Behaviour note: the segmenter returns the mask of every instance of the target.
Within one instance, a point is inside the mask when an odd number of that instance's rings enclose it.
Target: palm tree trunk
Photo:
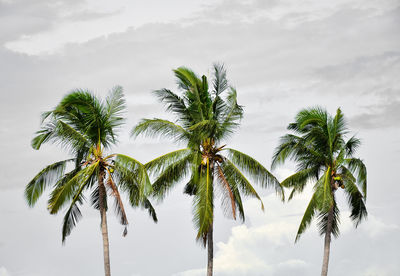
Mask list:
[[[208,256],[207,275],[208,276],[212,276],[213,274],[213,222],[211,222],[211,224],[207,234],[207,242]]]
[[[104,178],[105,174],[104,170],[100,170],[99,179],[99,206],[101,218],[101,226],[103,242],[104,267],[105,272],[105,276],[111,276],[110,267],[109,247],[108,230],[107,225],[107,221],[105,205],[105,197],[106,193],[104,183]]]
[[[322,268],[321,276],[327,276],[328,270],[329,259],[330,251],[331,235],[332,231],[333,217],[334,206],[332,206],[328,214],[327,228],[326,229],[324,245],[324,254]]]

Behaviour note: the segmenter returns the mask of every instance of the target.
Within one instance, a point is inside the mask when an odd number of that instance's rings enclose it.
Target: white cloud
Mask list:
[[[274,193],[263,198],[266,208],[266,214],[262,213],[258,202],[254,200],[249,200],[244,203],[248,219],[250,225],[245,224],[233,227],[229,238],[227,242],[218,242],[215,247],[214,268],[217,275],[278,275],[284,271],[290,271],[307,270],[308,265],[306,261],[300,258],[294,258],[294,256],[282,256],[279,252],[280,248],[292,247],[300,216],[299,213],[299,207],[307,204],[305,195],[293,200],[286,208],[276,208],[283,205]],[[192,269],[177,274],[177,276],[195,276],[204,274],[204,269]]]
[[[2,266],[1,268],[0,266],[0,276],[11,276],[11,273],[10,275],[6,268]]]
[[[387,235],[389,231],[390,232],[394,231],[395,232],[400,233],[400,229],[399,225],[392,223],[386,223],[384,222],[380,219],[373,215],[369,215],[367,221],[362,225],[362,229],[367,232],[370,237],[373,238],[377,239],[378,238]]]
[[[298,243],[294,244],[294,239],[304,211],[311,196],[312,190],[308,187],[304,192],[282,207],[282,203],[272,194],[263,198],[266,208],[266,214],[261,213],[258,201],[249,200],[244,203],[246,210],[248,223],[233,227],[227,242],[218,242],[214,248],[214,263],[215,275],[228,275],[232,276],[253,275],[297,275],[312,275],[319,271],[323,240],[319,235],[315,219],[309,228]],[[346,240],[356,235],[361,236],[365,239],[372,239],[377,242],[392,231],[399,231],[399,226],[392,224],[386,224],[371,214],[366,222],[362,223],[359,230],[355,230],[354,225],[349,217],[350,212],[342,205],[340,229],[341,234],[338,241],[334,240],[331,247],[332,250],[336,249],[336,244],[341,242],[341,238]],[[338,257],[335,251],[331,254],[331,271],[341,263],[349,260],[350,256]],[[205,274],[205,269],[190,269],[177,274],[175,276],[199,276]],[[389,275],[382,270],[382,274],[376,274],[379,270],[371,265],[362,275],[376,276]],[[306,255],[294,253],[298,250],[303,250],[309,247],[313,252],[308,251]],[[335,271],[341,271],[337,267]],[[391,269],[392,273],[397,269]]]

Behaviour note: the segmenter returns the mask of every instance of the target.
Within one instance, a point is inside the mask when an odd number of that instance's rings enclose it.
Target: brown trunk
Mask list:
[[[213,274],[213,222],[212,222],[208,231],[207,236],[207,242],[208,256],[207,275],[208,276],[212,276]]]
[[[101,218],[101,227],[103,240],[103,244],[104,264],[105,276],[111,276],[110,267],[109,247],[108,232],[107,225],[107,221],[105,205],[105,200],[104,202],[106,192],[105,189],[104,182],[104,178],[105,174],[104,170],[101,170],[99,176],[99,206]]]
[[[325,235],[324,248],[324,254],[322,268],[321,276],[327,276],[328,270],[329,258],[330,252],[331,234],[332,230],[333,214],[333,207],[332,207],[328,214],[328,218],[327,227]]]

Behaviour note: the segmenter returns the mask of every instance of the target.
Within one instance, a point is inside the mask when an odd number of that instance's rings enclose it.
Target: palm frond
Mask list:
[[[194,119],[187,106],[186,107],[185,99],[180,97],[171,91],[167,89],[164,89],[166,88],[154,91],[154,93],[160,101],[166,105],[166,111],[170,111],[176,115],[178,116],[178,120],[183,123],[186,127],[190,126],[194,121]]]
[[[213,92],[214,92],[216,96],[218,96],[222,93],[228,88],[228,84],[226,76],[226,70],[223,64],[215,64],[213,65],[214,75],[213,73],[214,78],[212,83],[213,85]]]
[[[221,166],[217,165],[217,179],[220,184],[221,189],[222,193],[222,197],[221,199],[223,210],[225,210],[225,214],[230,214],[236,221],[236,203],[235,198],[229,183],[225,176],[221,167]]]
[[[106,113],[105,127],[104,131],[106,131],[110,136],[114,144],[116,141],[116,137],[115,133],[116,129],[122,125],[124,121],[123,115],[126,108],[126,102],[124,98],[123,89],[121,86],[115,86],[110,92],[106,99],[105,105]]]
[[[342,178],[346,196],[351,212],[350,218],[354,222],[356,227],[360,224],[362,220],[367,218],[368,213],[365,204],[365,199],[363,195],[358,188],[354,181],[355,179],[351,172],[344,168],[342,168],[343,172]]]
[[[338,237],[340,233],[339,229],[340,219],[340,213],[336,203],[336,201],[334,201],[332,208],[332,216],[333,214],[331,229],[331,234],[336,238]],[[319,213],[317,227],[318,225],[320,235],[322,236],[326,234],[328,225],[329,213],[331,211],[323,211]]]
[[[221,114],[222,118],[217,120],[221,123],[220,124],[218,131],[215,136],[217,140],[221,140],[223,138],[229,137],[239,125],[240,121],[243,116],[243,107],[237,103],[237,90],[232,87],[230,87],[228,95],[226,101],[223,105],[221,103],[221,111],[218,111],[217,115]]]
[[[59,179],[64,173],[66,166],[68,162],[74,161],[74,159],[69,159],[61,161],[52,164],[46,167],[37,174],[28,184],[25,189],[25,197],[30,207],[33,207],[46,188],[51,185]]]
[[[283,180],[281,183],[282,186],[288,188],[292,188],[291,194],[290,195],[288,199],[290,201],[293,197],[296,194],[301,193],[304,189],[309,180],[313,178],[317,175],[316,169],[316,167],[309,168],[299,171]]]
[[[361,144],[361,140],[357,138],[354,136],[353,136],[346,142],[345,147],[347,154],[347,156],[352,156],[357,149],[358,149]]]
[[[317,211],[317,203],[316,194],[314,194],[311,199],[308,205],[304,214],[301,222],[298,229],[296,236],[295,242],[297,242],[300,238],[301,236],[309,226],[311,222]]]
[[[241,172],[229,159],[225,159],[223,163],[220,165],[222,169],[224,175],[226,179],[231,185],[231,186],[235,184],[237,185],[244,195],[249,196],[256,198],[260,201],[261,205],[261,209],[264,210],[264,205],[261,198],[258,194],[254,188],[247,179]]]
[[[263,166],[257,161],[253,158],[239,151],[229,148],[225,148],[228,153],[228,158],[236,165],[242,170],[246,172],[255,182],[263,187],[273,187],[277,194],[281,196],[282,200],[284,200],[284,193],[283,189],[281,185],[274,175],[271,173]]]
[[[192,152],[189,148],[185,148],[183,149],[182,149],[170,152],[154,159],[145,164],[145,166],[149,173],[154,175],[165,170],[167,167],[177,162]]]
[[[140,202],[143,200],[153,192],[153,189],[148,175],[144,165],[135,159],[131,157],[124,155],[120,154],[116,154],[114,175],[120,188],[128,193],[131,205],[134,206],[139,206]]]
[[[331,176],[331,172],[332,172],[331,168],[328,168],[328,169],[323,175],[317,182],[314,187],[318,208],[321,212],[327,212],[331,209],[334,204],[334,199],[332,191]]]
[[[188,141],[190,135],[187,131],[180,126],[172,122],[167,120],[157,119],[144,119],[131,130],[131,136],[137,137],[138,135],[142,134],[148,137],[160,137],[169,138],[175,141],[175,142]]]
[[[49,199],[48,204],[48,208],[51,214],[56,214],[60,209],[62,207],[76,194],[76,192],[86,187],[90,182],[91,177],[95,172],[98,167],[99,162],[98,161],[79,171],[69,178],[65,182],[61,179],[56,187],[52,192]]]
[[[303,133],[309,130],[310,127],[315,126],[321,126],[326,125],[328,118],[328,114],[325,109],[322,108],[317,106],[318,107],[313,107],[301,110],[297,115],[295,120],[297,124],[291,124],[288,129],[290,129],[298,132]]]
[[[365,165],[361,159],[357,158],[351,158],[345,160],[345,164],[348,166],[349,170],[357,176],[356,181],[357,185],[361,188],[364,199],[366,199],[367,195],[367,170]]]
[[[82,215],[77,204],[82,204],[84,197],[82,193],[84,189],[87,184],[83,184],[85,185],[81,185],[74,195],[69,208],[66,213],[64,217],[62,231],[62,242],[64,245],[66,237],[71,234],[70,233],[82,216]]]
[[[171,163],[160,171],[157,177],[153,183],[154,195],[159,201],[163,200],[168,192],[183,178],[188,174],[189,169],[190,165],[194,158],[194,153],[187,155],[180,159],[175,162]]]
[[[107,169],[108,175],[106,183],[110,190],[112,196],[114,197],[115,201],[114,207],[116,213],[119,218],[121,224],[125,226],[123,232],[123,236],[127,236],[127,229],[128,221],[123,203],[118,189],[116,185],[113,180],[111,172]]]
[[[213,211],[214,207],[213,204],[214,200],[213,181],[212,173],[210,169],[210,164],[208,159],[207,163],[204,169],[200,175],[200,179],[197,192],[194,196],[193,205],[193,215],[194,213],[193,222],[195,223],[198,233],[196,239],[201,241],[202,239],[204,247],[206,245],[207,235],[208,231],[212,224],[213,220]]]
[[[70,206],[65,215],[63,220],[62,233],[62,242],[64,245],[67,236],[69,236],[72,230],[76,225],[79,220],[81,219],[82,215],[80,210],[76,203],[76,201],[73,201]]]
[[[142,201],[142,207],[146,209],[148,211],[149,215],[153,220],[156,224],[158,221],[158,220],[155,209],[154,208],[149,200],[147,198]]]

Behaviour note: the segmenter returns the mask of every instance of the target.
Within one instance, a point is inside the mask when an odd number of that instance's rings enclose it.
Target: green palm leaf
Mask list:
[[[76,192],[84,188],[89,184],[91,179],[94,175],[95,172],[98,168],[99,162],[97,162],[79,171],[64,183],[60,180],[57,186],[53,191],[50,196],[48,203],[48,208],[51,214],[56,214],[60,209],[62,207],[76,194]]]
[[[297,242],[301,236],[309,226],[318,209],[317,204],[316,194],[314,194],[311,199],[305,211],[301,222],[297,232],[295,242]]]
[[[144,119],[137,125],[131,130],[131,135],[135,137],[141,134],[150,137],[163,136],[172,139],[177,142],[182,141],[187,141],[189,136],[186,130],[174,123],[167,120],[157,119]]]
[[[25,197],[27,201],[29,206],[33,207],[39,198],[47,187],[52,184],[60,178],[64,173],[67,163],[72,161],[75,159],[68,159],[66,160],[60,161],[52,164],[46,167],[35,176],[28,184],[25,189]]]
[[[241,169],[247,173],[255,182],[263,187],[271,187],[275,188],[276,193],[281,196],[282,200],[284,200],[284,192],[282,186],[273,174],[269,172],[266,168],[253,158],[243,153],[233,149],[227,148],[226,150],[228,153],[228,157],[232,163],[236,165]]]

